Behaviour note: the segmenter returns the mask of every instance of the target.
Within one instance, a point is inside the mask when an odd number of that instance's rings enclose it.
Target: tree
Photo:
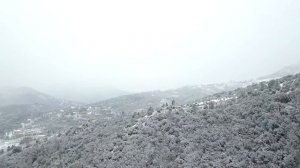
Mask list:
[[[4,149],[1,149],[0,151],[0,155],[4,154]]]
[[[216,104],[212,101],[211,100],[208,104],[208,108],[210,109],[214,109],[215,105]]]
[[[191,113],[196,113],[198,109],[196,105],[194,103],[191,108]]]
[[[176,106],[175,105],[175,100],[173,98],[172,103],[172,107]]]
[[[154,109],[150,106],[147,111],[147,115],[152,115],[154,111]]]
[[[12,149],[12,153],[18,153],[22,151],[22,147],[20,146],[13,146]]]
[[[291,101],[291,99],[287,94],[283,93],[278,93],[277,95],[276,93],[275,100],[276,101],[283,103],[287,103]]]

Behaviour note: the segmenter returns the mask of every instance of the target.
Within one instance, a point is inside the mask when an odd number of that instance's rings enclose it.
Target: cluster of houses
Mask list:
[[[72,106],[64,109],[58,109],[51,112],[45,113],[40,117],[33,119],[28,119],[26,123],[21,123],[19,128],[11,130],[13,131],[6,132],[2,139],[0,139],[0,150],[6,151],[8,147],[15,146],[20,146],[20,143],[26,139],[36,140],[46,138],[46,135],[47,129],[42,128],[42,126],[38,126],[40,121],[49,120],[56,120],[54,121],[61,120],[73,120],[77,121],[86,120],[97,118],[106,119],[110,119],[113,115],[112,109],[109,107],[96,107],[88,106],[90,107],[76,106]]]
[[[217,106],[218,106],[222,105],[230,100],[234,100],[238,98],[235,96],[232,97],[222,97],[217,99],[213,99],[205,101],[198,102],[191,104],[194,106],[195,106],[200,109],[211,109]]]
[[[5,133],[4,138],[5,139],[0,139],[0,150],[5,151],[10,147],[13,146],[18,146],[21,144],[24,139],[36,140],[40,139],[45,138],[45,134],[44,136],[43,132],[42,128],[37,127],[39,126],[34,125],[34,121],[31,119],[29,119],[28,118],[27,123],[21,123],[21,127]]]
[[[6,132],[4,138],[8,140],[16,139],[28,136],[36,136],[42,134],[42,129],[35,125],[32,119],[28,119],[27,122],[28,123],[21,123],[21,128],[15,129],[9,132]]]

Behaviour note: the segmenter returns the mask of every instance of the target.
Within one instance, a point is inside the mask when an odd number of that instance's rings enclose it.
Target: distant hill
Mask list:
[[[221,93],[203,98],[192,104],[164,107],[144,114],[127,117],[116,118],[107,122],[91,122],[70,129],[58,136],[51,138],[45,142],[38,142],[30,147],[22,149],[16,148],[0,158],[0,167],[20,167],[24,168],[35,167],[122,167],[174,167],[178,168],[189,167],[229,167],[238,168],[242,167],[259,168],[271,167],[276,168],[295,168],[300,166],[300,116],[299,112],[300,106],[300,74],[251,85],[244,88],[240,88],[233,91]]]
[[[46,93],[55,97],[68,100],[85,103],[91,103],[108,99],[124,95],[129,94],[129,93],[119,89],[113,87],[103,86],[89,86],[85,84],[80,85],[78,84],[71,84],[67,86],[62,85],[58,85],[54,86],[44,89]]]
[[[28,87],[20,87],[18,88],[6,87],[4,88],[0,88],[0,106],[15,105],[21,105],[36,104],[53,105],[57,105],[61,103],[61,100],[59,100],[53,97],[46,94],[33,89]]]
[[[91,104],[91,106],[98,106],[107,107],[111,108],[113,112],[119,113],[123,111],[123,112],[130,113],[134,111],[144,109],[150,107],[160,107],[162,104],[166,103],[170,104],[172,100],[175,100],[177,104],[185,104],[212,94],[233,90],[241,87],[245,87],[252,84],[273,79],[276,79],[288,75],[292,75],[300,72],[300,64],[296,64],[284,68],[270,75],[265,76],[259,78],[255,80],[242,81],[238,82],[232,82],[216,84],[212,84],[193,86],[188,86],[176,89],[171,90],[146,92],[121,96],[106,100]]]
[[[260,80],[267,80],[271,79],[280,78],[284,76],[298,74],[296,73],[300,73],[300,63],[298,64],[296,64],[285,67],[269,75],[258,78]]]
[[[91,104],[91,106],[110,107],[113,111],[117,113],[122,112],[131,113],[135,111],[140,109],[144,109],[150,107],[159,107],[166,103],[171,104],[171,100],[175,100],[176,104],[182,104],[189,103],[200,98],[213,94],[225,91],[233,90],[240,87],[244,87],[252,83],[252,81],[245,81],[241,82],[232,82],[221,84],[211,84],[195,86],[188,86],[177,89],[172,90],[160,91],[155,91],[126,95],[110,99],[95,103]]]

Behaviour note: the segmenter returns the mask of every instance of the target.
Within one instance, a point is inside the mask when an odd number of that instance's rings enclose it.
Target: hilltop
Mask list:
[[[1,106],[18,105],[39,104],[48,105],[58,105],[62,102],[61,101],[55,98],[44,93],[38,91],[29,87],[16,87],[18,88],[10,87],[2,87],[4,88],[0,88],[0,108]]]

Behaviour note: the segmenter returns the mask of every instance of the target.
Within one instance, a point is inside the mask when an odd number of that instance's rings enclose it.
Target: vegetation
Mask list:
[[[206,96],[225,91],[229,91],[243,86],[252,83],[251,81],[245,81],[243,82],[232,82],[225,84],[212,84],[197,86],[188,86],[180,88],[174,90],[158,91],[146,92],[134,94],[126,95],[110,99],[96,103],[92,104],[91,106],[99,107],[97,106],[109,107],[116,113],[126,112],[126,114],[131,114],[140,109],[145,109],[151,106],[154,108],[167,105],[175,105],[175,100],[177,104],[185,104],[193,102],[193,101]]]
[[[294,168],[300,165],[300,74],[292,76],[287,76],[281,79],[264,82],[233,91],[213,95],[202,99],[196,102],[207,102],[204,108],[196,104],[164,107],[157,110],[150,109],[147,114],[135,114],[130,117],[116,118],[108,122],[92,121],[79,127],[71,128],[63,134],[49,139],[45,142],[38,142],[32,146],[16,152],[11,152],[0,158],[0,167],[68,167],[72,168],[85,167],[173,167],[234,167],[238,168],[249,167],[257,168],[276,167]]]
[[[5,133],[6,132],[11,131],[14,129],[20,128],[22,122],[27,122],[27,119],[33,118],[40,117],[45,113],[50,111],[54,109],[53,107],[44,105],[32,104],[34,105],[12,105],[8,106],[0,107],[0,116],[1,114],[0,121],[0,139]]]

